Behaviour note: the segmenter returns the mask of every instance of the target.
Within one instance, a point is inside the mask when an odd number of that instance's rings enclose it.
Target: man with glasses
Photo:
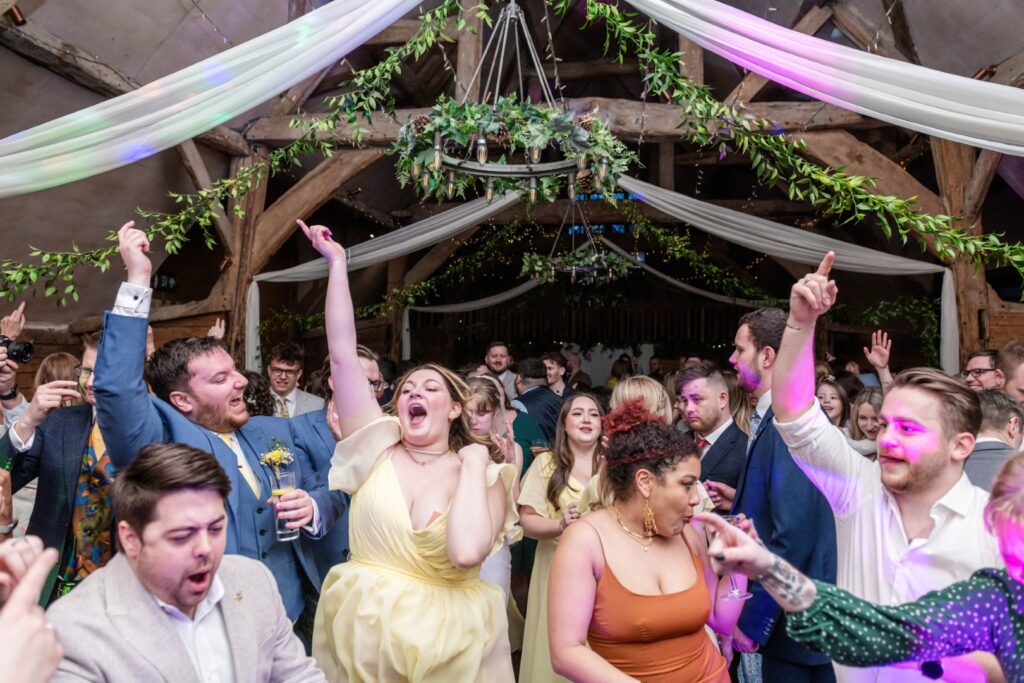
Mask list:
[[[298,382],[301,377],[304,359],[304,350],[299,344],[292,342],[277,344],[272,350],[267,370],[275,401],[275,416],[287,418],[324,409],[325,403],[323,399],[298,388]]]
[[[999,388],[1002,384],[996,370],[997,351],[990,349],[984,349],[973,352],[968,356],[965,368],[960,374],[970,388],[977,392],[988,389]]]
[[[54,381],[38,387],[25,413],[0,441],[0,465],[10,471],[14,493],[38,477],[37,496],[26,533],[41,537],[46,547],[56,548],[60,557],[43,588],[41,599],[46,604],[68,592],[89,574],[106,564],[113,555],[110,493],[114,471],[95,417],[94,372],[100,338],[99,334],[84,335],[82,361],[75,369],[77,381]],[[68,406],[67,402],[81,398],[85,404]],[[0,524],[9,523],[15,520],[0,520]]]

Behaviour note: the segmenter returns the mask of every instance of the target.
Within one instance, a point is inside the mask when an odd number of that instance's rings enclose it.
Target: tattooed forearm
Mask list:
[[[786,612],[798,612],[806,609],[816,600],[816,588],[813,582],[780,557],[774,556],[772,566],[761,576],[757,579],[763,587],[778,603]]]

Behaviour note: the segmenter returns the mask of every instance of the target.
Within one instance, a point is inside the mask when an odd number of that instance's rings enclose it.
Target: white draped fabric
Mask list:
[[[346,250],[350,272],[388,261],[420,250],[455,236],[520,201],[519,194],[511,191],[489,203],[482,197],[392,232],[352,246]],[[328,276],[328,267],[325,259],[319,258],[285,270],[263,273],[254,277],[247,293],[245,331],[245,367],[256,372],[261,366],[259,344],[259,309],[260,305],[259,282],[298,282],[322,279]]]
[[[942,273],[940,364],[946,372],[956,372],[959,368],[958,350],[959,342],[955,293],[951,271],[943,266],[894,255],[773,222],[737,211],[714,205],[622,175],[617,182],[620,187],[636,195],[640,200],[701,230],[755,251],[816,267],[828,251],[836,251],[834,269],[842,271],[891,275],[911,275]]]
[[[229,120],[334,63],[420,4],[420,0],[336,0],[272,31],[142,87],[137,90],[0,140],[0,198],[40,190],[95,175],[133,162],[179,144]]]
[[[631,5],[710,51],[767,78],[819,100],[923,133],[1017,156],[1024,156],[1024,90],[962,77],[852,49],[782,27],[714,0],[628,0]]]

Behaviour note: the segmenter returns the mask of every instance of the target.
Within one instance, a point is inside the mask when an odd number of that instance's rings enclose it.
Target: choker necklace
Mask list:
[[[639,543],[643,547],[643,551],[647,552],[653,543],[653,537],[648,537],[637,533],[628,528],[624,523],[621,518],[618,508],[613,504],[612,506],[615,512],[616,519],[621,529]]]
[[[433,464],[439,461],[445,455],[450,453],[452,449],[446,449],[442,451],[432,451],[415,449],[403,444],[409,458],[411,460],[418,465],[425,467]],[[431,456],[431,459],[424,461],[420,461],[413,457],[413,453],[424,455]]]

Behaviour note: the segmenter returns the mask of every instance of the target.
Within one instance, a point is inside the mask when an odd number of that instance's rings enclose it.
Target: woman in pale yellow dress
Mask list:
[[[519,677],[520,683],[545,683],[565,680],[554,673],[550,660],[547,631],[547,594],[548,572],[561,532],[580,518],[579,499],[596,470],[600,449],[602,412],[596,399],[589,393],[573,393],[563,404],[558,421],[554,449],[538,454],[523,480],[518,498],[520,521],[524,534],[539,541],[530,582],[523,648]]]
[[[469,418],[462,404],[469,391],[461,379],[442,367],[427,364],[408,373],[395,385],[395,416],[384,416],[362,372],[356,352],[354,315],[348,286],[345,254],[324,226],[309,227],[299,224],[330,266],[325,323],[330,354],[338,428],[343,439],[336,448],[329,477],[330,488],[353,493],[349,518],[351,559],[334,567],[324,581],[314,626],[313,655],[330,681],[467,683],[479,680],[509,683],[513,680],[504,601],[500,588],[479,578],[480,564],[499,547],[517,518],[510,494],[517,475],[496,447],[493,453],[470,433]]]

